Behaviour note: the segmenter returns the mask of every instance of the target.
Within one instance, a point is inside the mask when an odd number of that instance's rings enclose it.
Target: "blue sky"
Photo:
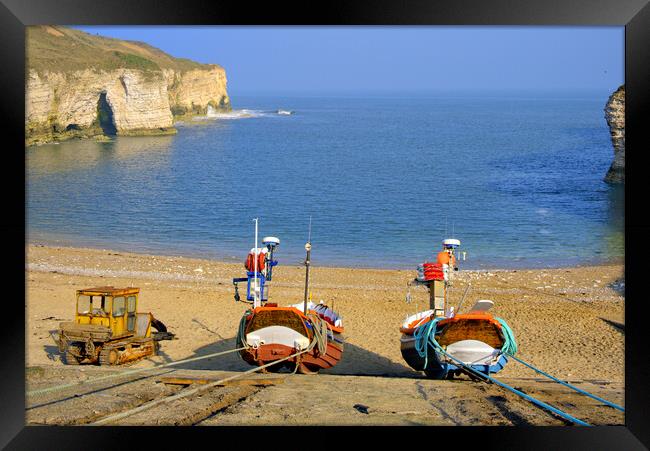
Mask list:
[[[146,42],[175,56],[188,58],[205,63],[218,63],[226,68],[229,94],[373,92],[429,92],[475,90],[495,90],[612,91],[624,82],[624,27],[433,27],[331,27],[149,26],[80,26],[75,27],[94,34]]]

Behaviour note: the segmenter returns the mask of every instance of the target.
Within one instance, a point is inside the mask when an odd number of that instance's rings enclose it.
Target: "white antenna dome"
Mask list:
[[[277,246],[281,243],[280,242],[279,238],[271,236],[269,236],[263,238],[262,243],[265,245],[270,245]]]
[[[459,247],[461,244],[460,240],[451,238],[449,239],[444,239],[442,242],[443,246],[450,247]]]

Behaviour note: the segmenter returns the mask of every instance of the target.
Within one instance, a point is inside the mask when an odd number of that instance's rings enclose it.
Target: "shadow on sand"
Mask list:
[[[600,317],[601,320],[613,327],[623,334],[625,334],[625,325],[622,323],[615,321],[602,317]]]
[[[422,373],[417,372],[404,365],[396,363],[380,355],[349,343],[345,343],[343,358],[335,367],[321,371],[321,374],[366,376],[410,377],[417,378],[422,377]],[[238,352],[182,364],[174,367],[180,369],[234,371],[245,371],[253,368],[242,360]],[[231,337],[196,349],[192,355],[186,358],[196,357],[235,349],[235,337]]]
[[[43,347],[45,352],[48,359],[52,361],[62,361],[62,359],[58,346],[52,345],[44,345]]]
[[[343,358],[335,367],[329,369],[321,370],[320,374],[367,376],[421,378],[424,374],[415,371],[405,365],[393,362],[389,359],[378,354],[349,343],[345,343]],[[201,360],[174,365],[173,368],[180,369],[230,371],[244,371],[249,370],[253,367],[242,360],[238,352],[234,352]],[[235,337],[222,339],[207,345],[197,348],[192,355],[178,360],[183,360],[232,350],[236,348]],[[43,348],[51,360],[61,360],[61,356],[56,346],[47,345]],[[162,358],[162,363],[169,363],[173,361],[164,351],[164,345],[158,350],[158,357]]]

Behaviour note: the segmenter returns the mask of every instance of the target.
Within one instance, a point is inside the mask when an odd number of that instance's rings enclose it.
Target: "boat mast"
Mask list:
[[[258,218],[254,218],[255,226],[255,233],[254,264],[254,301],[253,306],[254,308],[259,307],[261,303],[260,301],[258,279]]]
[[[306,270],[305,288],[304,297],[304,306],[303,310],[305,315],[307,314],[308,307],[309,285],[310,262],[311,244],[311,217],[310,215],[309,225],[308,240],[305,245],[306,253],[306,258],[305,262]]]

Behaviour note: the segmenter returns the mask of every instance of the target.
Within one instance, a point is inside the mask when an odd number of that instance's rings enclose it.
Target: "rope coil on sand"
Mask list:
[[[310,350],[316,345],[318,346],[318,350],[321,355],[326,353],[328,340],[328,323],[324,319],[317,315],[307,315],[312,321],[314,333],[314,338],[310,344],[309,348]]]

